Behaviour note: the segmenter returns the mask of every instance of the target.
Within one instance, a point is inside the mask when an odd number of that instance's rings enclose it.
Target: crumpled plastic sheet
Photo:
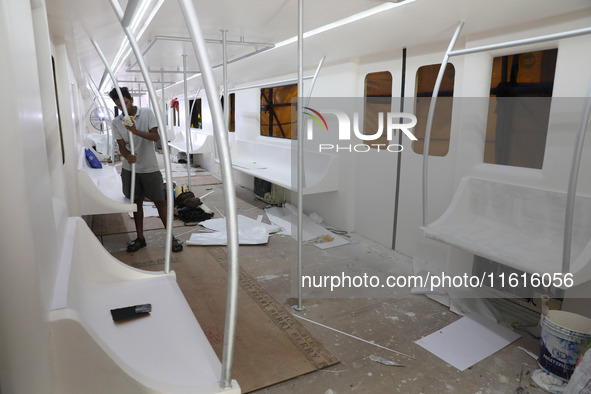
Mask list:
[[[242,215],[238,215],[238,232],[239,244],[245,245],[266,244],[268,241],[269,234],[280,230],[279,226],[270,225],[263,223],[259,220],[252,219]],[[227,230],[225,218],[216,218],[201,222],[200,225],[207,228],[216,231],[211,233],[193,233],[187,243],[187,245],[227,245]]]
[[[193,233],[190,238],[186,243],[188,245],[201,245],[205,246],[222,245],[227,245],[227,232],[213,232],[211,233]],[[266,229],[262,227],[253,227],[246,231],[239,229],[238,232],[239,244],[245,245],[267,244],[269,235]]]

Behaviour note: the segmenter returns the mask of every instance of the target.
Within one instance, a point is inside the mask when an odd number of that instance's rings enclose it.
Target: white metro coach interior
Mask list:
[[[591,140],[586,139],[591,81],[591,4],[585,0],[554,1],[546,0],[401,0],[281,0],[164,1],[160,0],[34,0],[0,2],[0,72],[3,149],[0,155],[0,179],[3,191],[0,212],[0,385],[1,393],[158,392],[240,392],[239,383],[231,379],[231,345],[223,361],[217,358],[179,288],[174,271],[148,272],[127,266],[111,256],[95,238],[82,216],[133,211],[136,206],[118,194],[119,180],[114,167],[108,164],[100,173],[90,171],[84,157],[88,134],[106,134],[92,124],[91,112],[114,107],[107,94],[114,84],[100,56],[104,57],[120,86],[129,86],[137,105],[152,107],[161,116],[164,153],[188,152],[197,165],[223,180],[230,207],[235,186],[252,189],[255,176],[285,188],[287,199],[307,214],[317,212],[329,225],[361,236],[413,259],[415,271],[472,273],[475,255],[525,273],[573,273],[574,285],[565,290],[561,308],[591,317],[591,176]],[[336,118],[326,109],[328,100],[366,99],[373,85],[369,78],[380,72],[388,78],[372,97],[387,97],[394,111],[415,114],[424,129],[418,142],[400,138],[401,152],[394,153],[353,136],[348,149],[338,137]],[[499,78],[510,85],[519,68],[534,69],[551,57],[552,66],[547,121],[519,127],[527,131],[501,139],[500,126],[490,135],[491,80]],[[330,133],[315,128],[313,141],[274,135],[274,130],[263,132],[263,89],[296,85],[295,97],[309,99],[309,107],[323,106]],[[168,313],[152,320],[140,336],[132,325],[116,330],[100,308],[124,300],[131,306],[157,287],[156,303]],[[441,134],[442,123],[435,120],[429,144],[426,107],[419,100],[432,94],[441,63],[451,63],[454,73],[446,72],[438,105],[449,109],[447,135]],[[296,177],[296,145],[303,149],[304,185]],[[131,49],[125,28],[136,38],[143,60]],[[236,261],[245,250],[234,245],[228,255]],[[156,356],[166,358],[165,369],[154,368]],[[430,77],[421,77],[425,66],[436,66]],[[191,119],[198,102],[199,122]],[[535,151],[536,159],[527,163],[529,151]],[[115,159],[112,142],[106,154]],[[318,144],[341,148],[318,150]],[[149,349],[141,345],[146,341],[156,344]],[[443,85],[451,74],[451,87]]]

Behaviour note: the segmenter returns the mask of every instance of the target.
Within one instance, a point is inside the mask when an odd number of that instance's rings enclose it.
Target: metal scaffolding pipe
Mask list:
[[[448,53],[449,57],[475,53],[518,46],[522,45],[526,45],[549,41],[579,36],[591,33],[591,28],[584,28],[575,30],[536,37],[511,41],[503,43],[487,45],[483,46],[452,51]]]
[[[150,41],[142,53],[144,57],[157,41],[161,40],[172,41],[187,42],[191,42],[191,38],[187,37],[167,36],[157,35]],[[276,46],[272,43],[250,42],[242,40],[240,41],[226,41],[227,44],[234,45],[257,46],[264,46],[266,50]],[[218,44],[223,44],[223,40],[208,39],[204,39],[205,43]],[[127,72],[138,63],[137,61],[128,66]]]
[[[299,311],[303,310],[302,299],[302,276],[303,270],[302,263],[303,241],[303,196],[304,174],[304,160],[303,151],[304,147],[303,128],[303,38],[303,0],[298,0],[298,91],[297,114],[297,161],[298,165],[297,176],[298,189],[297,202],[298,213],[297,222],[297,297],[298,301],[295,309]]]
[[[229,92],[233,92],[255,88],[265,87],[272,86],[279,86],[296,82],[298,82],[298,77],[290,79],[275,81],[256,84],[244,86],[237,88],[233,88],[228,90]],[[312,79],[315,77],[313,76],[307,76],[302,79],[306,80]]]
[[[422,188],[423,192],[422,197],[422,202],[423,226],[426,226],[427,222],[428,206],[428,163],[430,139],[433,120],[437,98],[446,67],[449,60],[449,54],[452,50],[463,27],[464,22],[460,21],[451,40],[441,64],[434,88],[430,105],[427,119],[425,135],[423,151],[423,181]]]
[[[170,272],[170,257],[172,245],[173,198],[172,181],[172,174],[169,153],[167,145],[166,131],[161,112],[158,109],[158,105],[156,93],[150,78],[142,53],[130,27],[125,27],[121,25],[127,37],[129,43],[135,55],[141,70],[149,92],[149,97],[151,101],[157,121],[160,140],[162,141],[166,180],[167,208],[165,258],[164,272]],[[120,8],[117,0],[109,0],[120,22],[122,21],[122,17],[119,12]]]
[[[121,19],[121,23],[123,27],[126,27],[130,25],[139,3],[139,0],[129,0],[127,4],[125,12],[122,18]]]
[[[142,80],[137,81],[131,80],[119,80],[120,83],[132,83],[143,84],[146,83]],[[173,84],[177,82],[178,81],[164,81],[161,79],[162,80],[152,81],[155,84],[159,84],[157,83],[164,84]],[[162,70],[159,71],[162,72]]]
[[[120,101],[123,113],[125,117],[129,116],[125,103],[124,98],[121,92],[119,85],[115,76],[108,62],[100,48],[97,42],[92,38],[90,38],[91,42],[104,65],[113,83]],[[131,174],[130,199],[132,204],[134,203],[135,191],[135,180],[136,176],[135,167],[135,162],[131,164]],[[130,131],[129,134],[130,147],[132,155],[135,155],[135,147],[134,143],[133,136]]]
[[[586,131],[591,111],[591,82],[587,91],[582,113],[578,131],[576,139],[569,178],[565,216],[565,222],[563,246],[562,273],[564,274],[569,273],[571,261],[572,233],[574,214],[574,210],[578,176]]]
[[[187,185],[190,192],[191,189],[191,176],[190,171],[191,167],[190,158],[190,149],[192,145],[190,142],[190,134],[191,134],[189,122],[189,106],[187,90],[186,59],[187,55],[182,55],[183,59],[183,88],[184,96],[185,118],[185,130],[186,136],[185,140],[186,144],[186,164],[188,183]]]
[[[273,48],[272,46],[259,49],[247,54],[228,61],[227,64],[231,64],[245,59],[266,51]],[[175,74],[181,74],[183,71],[164,71],[164,73]],[[212,70],[215,70],[223,66],[222,63],[212,66]],[[129,69],[125,71],[127,72],[134,73],[141,72],[141,70],[133,70]],[[187,71],[187,73],[196,74],[201,74],[201,70],[196,71]],[[161,70],[155,71],[157,70],[149,70],[150,73],[160,72]]]
[[[231,160],[228,142],[228,137],[225,131],[223,116],[212,69],[209,60],[194,6],[192,0],[178,0],[192,39],[192,43],[203,74],[203,80],[212,113],[214,132],[220,157],[220,162],[224,191],[224,199],[226,207],[226,217],[229,261],[228,268],[228,282],[222,363],[220,387],[227,388],[231,386],[231,378],[234,353],[236,326],[239,277],[238,244],[238,232],[237,213]]]
[[[230,45],[256,46],[270,46],[275,44],[273,43],[259,42],[249,41],[245,41],[243,38],[239,41],[229,40],[225,41]],[[191,37],[169,36],[162,35],[158,35],[153,38],[150,42],[158,40],[180,41],[183,42],[191,42]],[[210,44],[222,44],[224,40],[212,39],[204,39],[205,43]]]

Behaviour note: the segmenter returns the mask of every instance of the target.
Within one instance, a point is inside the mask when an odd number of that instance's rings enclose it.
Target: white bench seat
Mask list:
[[[220,389],[221,364],[178,286],[174,273],[151,272],[135,269],[120,262],[108,254],[81,218],[69,218],[66,236],[72,241],[66,242],[59,269],[54,298],[51,306],[50,319],[55,346],[59,376],[69,376],[60,383],[71,385],[64,392],[100,392],[105,386],[92,389],[92,380],[108,379],[110,392],[214,393],[221,392],[240,393],[236,382],[231,389],[224,390]],[[112,309],[147,303],[152,304],[152,313],[148,316],[120,323],[114,322],[110,313]]]
[[[189,154],[193,154],[210,153],[214,151],[213,135],[212,133],[208,133],[200,129],[191,129],[191,145],[189,148]],[[168,145],[176,149],[181,152],[187,152],[187,143],[185,133],[182,131],[177,134],[174,140],[168,142]]]
[[[297,185],[296,172],[291,169],[297,165],[296,157],[297,151],[286,145],[277,145],[237,139],[232,148],[232,164],[234,169],[243,173],[260,178],[289,190],[297,191]],[[305,178],[304,195],[338,190],[338,156],[329,154],[311,151],[304,151]]]
[[[78,188],[81,211],[81,215],[88,215],[114,213],[129,212],[136,211],[136,206],[129,199],[125,197],[122,191],[122,185],[120,176],[114,166],[103,164],[102,168],[98,169],[90,167],[84,156],[83,152],[77,172],[78,178]]]
[[[461,181],[450,205],[444,214],[438,219],[424,228],[425,236],[463,249],[472,253],[528,273],[561,273],[566,201],[566,193],[505,183],[472,177],[465,177]],[[572,241],[571,266],[575,284],[586,282],[591,279],[591,197],[578,195],[576,200]]]

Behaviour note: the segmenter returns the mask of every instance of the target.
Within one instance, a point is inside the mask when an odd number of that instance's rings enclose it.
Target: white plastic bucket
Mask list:
[[[547,316],[542,315],[541,324],[542,329],[541,334],[541,347],[539,361],[540,367],[546,372],[564,381],[568,381],[572,374],[579,358],[589,342],[591,342],[591,319],[582,316],[577,314],[563,311],[550,310]]]

